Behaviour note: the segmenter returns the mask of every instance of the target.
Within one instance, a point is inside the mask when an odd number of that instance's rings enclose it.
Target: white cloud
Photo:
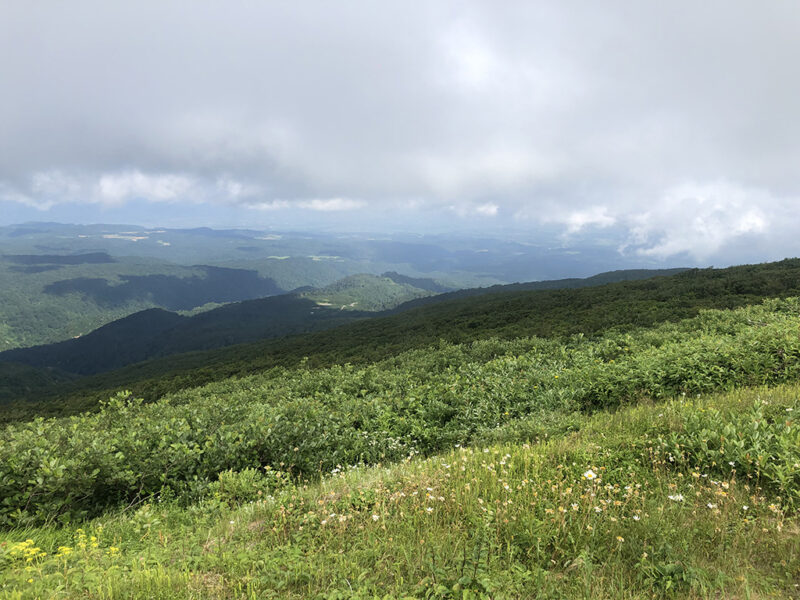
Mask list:
[[[613,236],[626,227],[632,231],[626,251],[657,258],[684,253],[708,257],[740,240],[763,239],[800,226],[800,215],[786,198],[800,198],[800,120],[795,100],[800,94],[800,78],[792,76],[800,49],[800,11],[790,4],[676,0],[656,6],[622,0],[586,4],[507,1],[501,9],[487,1],[416,3],[317,2],[310,9],[297,3],[213,2],[199,12],[190,0],[93,3],[90,11],[77,11],[68,3],[52,3],[44,12],[25,2],[6,3],[0,28],[0,68],[4,84],[0,100],[0,198],[45,210],[59,204],[96,203],[117,208],[131,200],[218,203],[238,216],[237,206],[292,212],[299,226],[351,211],[365,221],[401,213],[441,229],[460,226],[453,214],[498,227],[515,219],[563,225],[566,234]],[[656,199],[652,209],[630,198]],[[737,184],[708,184],[726,176]]]
[[[355,210],[363,207],[367,204],[364,201],[346,198],[328,198],[324,199],[316,199],[299,201],[296,203],[299,207],[322,212],[333,212]]]
[[[661,258],[687,253],[699,260],[704,260],[747,235],[759,235],[767,233],[771,224],[770,213],[780,212],[781,203],[763,190],[748,188],[732,183],[722,182],[684,184],[668,190],[654,202],[652,208],[629,217],[630,242],[623,249],[631,247],[640,255]]]
[[[592,206],[583,210],[575,210],[564,212],[557,212],[554,214],[545,214],[540,216],[539,220],[546,223],[556,223],[563,224],[566,228],[566,235],[578,233],[588,227],[593,227],[604,228],[612,226],[617,222],[616,218],[608,214],[609,209],[605,206]]]
[[[478,204],[470,203],[465,203],[453,204],[446,207],[448,211],[457,215],[462,218],[489,217],[496,217],[500,210],[500,206],[492,202]]]
[[[491,77],[500,67],[499,63],[494,53],[480,33],[468,23],[462,21],[455,25],[442,36],[441,42],[445,59],[445,67],[450,73],[456,83],[469,88],[476,88],[486,84]]]
[[[143,199],[153,201],[171,201],[175,200],[192,201],[192,192],[198,189],[198,182],[190,177],[174,174],[147,174],[137,170],[114,174],[102,175],[96,185],[96,195],[101,201],[111,203],[120,203],[132,199]]]
[[[499,206],[493,203],[487,203],[476,206],[474,210],[476,214],[483,216],[495,216],[498,214]]]
[[[259,210],[266,211],[282,210],[290,207],[290,203],[285,200],[274,200],[270,201],[254,202],[247,203],[247,207]]]

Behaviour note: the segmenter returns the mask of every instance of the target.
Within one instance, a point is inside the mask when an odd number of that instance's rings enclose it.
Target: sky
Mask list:
[[[330,1],[313,2],[191,1],[116,2],[3,0],[0,13],[0,225],[27,221],[118,222],[157,226],[320,228],[360,231],[478,232],[495,235],[556,231],[563,243],[613,242],[621,255],[668,261],[680,255],[699,263],[771,260],[800,254],[796,233],[800,228],[800,7],[791,1],[747,2],[738,0],[562,2]]]

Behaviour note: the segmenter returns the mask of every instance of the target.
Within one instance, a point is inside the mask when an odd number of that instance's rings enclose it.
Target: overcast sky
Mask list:
[[[764,260],[800,254],[796,241],[800,225],[800,9],[794,1],[546,2],[298,2],[206,1],[108,2],[2,1],[0,15],[0,224],[30,220],[224,226],[334,226],[351,230],[384,229],[523,231],[558,230],[565,241],[611,236],[621,252],[650,258],[691,257],[694,261]]]

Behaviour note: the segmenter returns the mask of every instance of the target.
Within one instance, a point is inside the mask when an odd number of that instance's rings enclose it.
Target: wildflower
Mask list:
[[[571,507],[573,511],[577,511],[579,509],[579,505],[577,503],[573,503],[572,502]]]
[[[619,543],[621,543],[625,541],[623,537],[621,536],[617,536],[616,539]]]
[[[707,507],[710,509],[716,509],[718,504],[710,503],[711,502],[707,503]]]
[[[583,478],[588,480],[592,480],[596,478],[598,476],[597,475],[592,469],[588,469],[587,471],[582,474]]]
[[[742,510],[747,511],[749,508],[749,506],[747,505],[743,505],[742,508]]]
[[[373,514],[372,516],[372,520],[374,521],[378,521],[380,517],[376,514]]]
[[[668,498],[673,501],[680,502],[684,501],[684,496],[681,494],[678,494],[674,495],[669,495]]]
[[[426,507],[426,512],[431,513],[433,512],[434,508],[432,507]]]
[[[634,521],[638,521],[640,520],[640,516],[638,515],[633,515],[633,517],[632,517]]]

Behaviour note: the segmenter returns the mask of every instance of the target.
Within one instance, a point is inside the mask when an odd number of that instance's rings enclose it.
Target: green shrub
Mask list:
[[[430,454],[486,436],[495,429],[520,437],[548,430],[547,415],[614,406],[647,398],[661,398],[794,380],[800,375],[799,302],[790,298],[730,312],[710,311],[680,323],[627,332],[610,332],[598,341],[576,336],[567,341],[532,338],[503,342],[497,340],[459,345],[441,344],[434,348],[409,352],[384,362],[364,367],[346,365],[320,369],[304,368],[225,381],[176,394],[149,405],[120,394],[95,414],[9,425],[0,432],[0,525],[12,525],[87,518],[113,505],[139,502],[159,492],[182,500],[198,496],[215,481],[217,491],[234,487],[225,497],[237,502],[252,471],[268,466],[296,478],[311,478],[352,465],[393,462],[413,454]],[[764,477],[781,489],[797,488],[797,473],[770,472],[768,457],[798,448],[796,428],[774,421],[769,439],[751,415],[742,419],[734,433],[716,432],[728,439],[742,435],[744,461],[748,452]],[[236,485],[219,478],[226,471],[238,472]],[[697,453],[718,450],[695,444]],[[737,451],[733,444],[726,444],[725,453]]]

